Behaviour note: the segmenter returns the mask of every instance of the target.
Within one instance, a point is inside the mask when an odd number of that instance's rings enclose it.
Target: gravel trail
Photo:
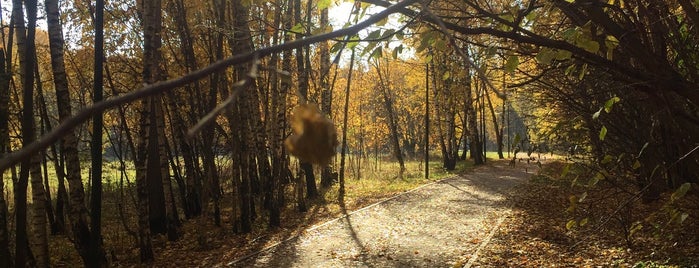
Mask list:
[[[507,166],[507,161],[495,161],[464,174],[448,178],[416,189],[362,209],[350,213],[344,217],[308,229],[299,236],[268,249],[240,260],[222,265],[228,267],[449,267],[466,265],[479,248],[486,245],[488,235],[500,219],[509,213],[509,206],[505,201],[504,195],[510,188],[527,179],[531,174],[531,169],[526,173],[522,164],[515,168]]]

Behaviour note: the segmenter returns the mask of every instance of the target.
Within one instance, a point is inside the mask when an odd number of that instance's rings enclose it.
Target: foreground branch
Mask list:
[[[183,86],[206,77],[211,74],[221,71],[231,66],[252,61],[255,56],[264,57],[287,50],[294,49],[330,39],[356,34],[361,30],[370,26],[416,2],[418,0],[405,0],[388,7],[384,10],[353,26],[343,29],[281,44],[234,56],[218,61],[201,69],[191,72],[181,77],[144,86],[140,89],[96,103],[83,109],[63,122],[50,132],[46,134],[36,141],[0,159],[0,172],[4,172],[9,167],[30,156],[46,148],[57,141],[69,132],[92,117],[95,113],[101,113],[112,108]]]

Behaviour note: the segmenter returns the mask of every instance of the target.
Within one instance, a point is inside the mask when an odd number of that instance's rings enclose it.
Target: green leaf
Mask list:
[[[607,133],[607,128],[604,126],[603,125],[600,131],[599,136],[600,141],[604,141],[605,137]]]
[[[561,171],[561,178],[565,178],[568,173],[569,171],[570,173],[570,164],[567,164],[564,168],[563,166],[563,171]]]
[[[639,223],[638,221],[632,224],[630,230],[629,229],[629,234],[632,235],[639,231],[643,228],[643,226],[640,221]]]
[[[583,218],[580,222],[579,224],[581,227],[587,225],[589,221],[589,218],[585,217],[587,218]]]
[[[620,98],[616,96],[614,96],[605,102],[604,108],[605,112],[610,113],[614,104],[619,102],[620,100]]]
[[[290,30],[292,32],[299,33],[303,33],[304,31],[305,30],[303,25],[301,24],[303,23],[297,23],[297,24],[293,26]]]
[[[604,178],[604,175],[602,173],[598,172],[588,181],[588,185],[586,186],[590,187],[595,186],[600,180]]]
[[[512,74],[517,67],[519,63],[519,59],[518,56],[514,55],[513,55],[509,57],[508,57],[507,61],[504,67],[505,67],[505,72],[508,73]]]
[[[360,38],[359,37],[358,35],[355,35],[351,36],[347,45],[347,48],[350,49],[354,49],[359,43]]]
[[[602,164],[606,164],[611,162],[613,161],[613,157],[610,155],[605,155],[602,161],[601,162]]]
[[[593,40],[588,40],[580,42],[580,46],[587,51],[591,53],[596,53],[598,52],[600,47],[599,43]]]
[[[384,26],[386,25],[388,21],[388,17],[386,17],[382,19],[376,23],[376,26]]]
[[[587,73],[587,69],[588,65],[583,63],[582,68],[579,74],[578,79],[581,80],[583,79],[585,74]]]
[[[436,39],[434,42],[434,48],[440,51],[446,51],[446,42],[444,40],[440,39]]]
[[[330,53],[335,53],[339,51],[343,44],[339,42],[338,42],[334,44],[333,44],[330,49]]]
[[[370,58],[379,59],[383,56],[382,51],[382,47],[378,47],[371,53]]]
[[[639,160],[636,160],[633,165],[632,168],[633,169],[635,170],[641,167],[641,164]]]
[[[604,108],[600,108],[598,111],[593,114],[592,119],[594,120],[598,119],[599,115],[600,117],[601,112],[603,109]]]
[[[445,72],[442,77],[442,80],[446,80],[450,78],[451,74],[449,71],[445,71]]]
[[[555,56],[555,52],[552,49],[548,48],[542,48],[536,56],[536,59],[538,63],[545,65],[547,65],[551,63]]]
[[[689,183],[685,183],[683,184],[675,190],[671,196],[671,201],[675,201],[681,198],[686,195],[686,194],[691,187],[691,184]]]
[[[386,39],[392,36],[393,34],[394,36],[395,30],[393,29],[388,29],[390,30],[387,30],[381,35],[381,39]]]
[[[566,67],[565,73],[564,71],[565,75],[571,75],[575,70],[576,69],[576,65],[572,64],[567,68]]]
[[[558,60],[566,60],[571,59],[572,55],[573,55],[572,52],[565,50],[557,50],[555,54],[555,59]]]
[[[566,224],[566,229],[568,230],[572,230],[576,225],[576,221],[574,220],[569,220]]]
[[[318,0],[316,5],[320,11],[321,10],[328,8],[330,6],[332,2],[331,0]]]
[[[532,21],[535,20],[538,15],[539,14],[535,11],[532,11],[528,13],[525,17],[528,21]],[[699,0],[696,0],[698,1],[699,1]]]
[[[381,35],[381,30],[379,29],[377,30],[373,30],[375,31],[370,32],[366,38],[366,39],[373,40],[378,39]]]

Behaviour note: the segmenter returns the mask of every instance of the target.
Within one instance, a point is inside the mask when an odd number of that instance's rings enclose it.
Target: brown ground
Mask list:
[[[510,168],[502,160],[489,165],[477,168],[470,172],[421,187],[415,190],[351,213],[345,217],[313,227],[279,245],[244,258],[223,261],[214,266],[253,267],[447,267],[464,265],[487,236],[499,218],[508,213],[509,207],[502,193],[530,177],[522,168]]]

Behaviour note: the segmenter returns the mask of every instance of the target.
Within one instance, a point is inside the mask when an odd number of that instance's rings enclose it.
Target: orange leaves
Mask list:
[[[316,106],[311,104],[303,104],[295,107],[291,120],[291,125],[293,134],[285,140],[285,146],[290,153],[303,161],[315,164],[326,165],[335,154],[335,148],[338,146],[337,133],[333,122],[320,112]]]

